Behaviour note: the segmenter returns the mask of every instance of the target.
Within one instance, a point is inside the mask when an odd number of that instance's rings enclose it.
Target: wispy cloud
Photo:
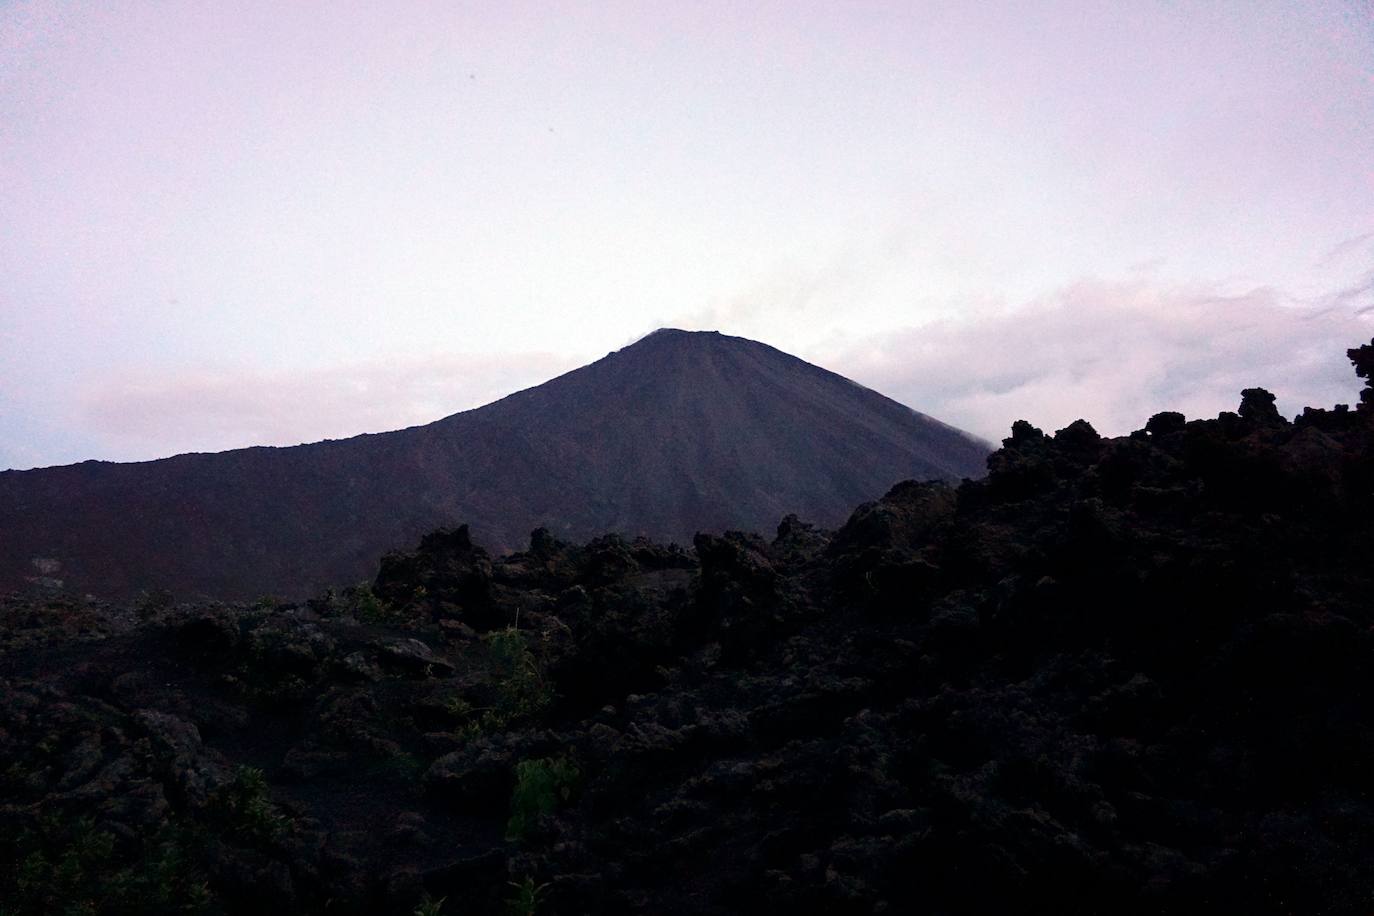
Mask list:
[[[577,361],[545,352],[496,355],[454,355],[419,357],[404,361],[372,362],[322,369],[263,370],[218,368],[110,376],[89,389],[82,400],[83,427],[103,442],[105,453],[96,457],[136,460],[189,451],[208,451],[255,445],[285,445],[387,430],[429,422],[454,412],[478,406],[573,368]]]
[[[1362,257],[1367,261],[1374,250],[1374,231],[1368,231],[1348,238],[1333,246],[1318,260],[1317,267],[1330,267],[1336,265],[1344,259],[1352,255]]]
[[[1359,384],[1345,360],[1345,349],[1370,339],[1374,326],[1366,301],[1342,293],[1316,302],[1297,302],[1269,288],[1227,297],[1199,289],[1162,288],[1144,283],[1084,282],[1017,309],[984,312],[867,338],[818,355],[828,366],[931,415],[997,441],[1019,417],[1053,430],[1083,416],[1104,433],[1121,434],[1140,427],[1155,412],[1172,408],[1196,417],[1236,408],[1241,388],[1259,385],[1272,390],[1287,413],[1354,400]]]

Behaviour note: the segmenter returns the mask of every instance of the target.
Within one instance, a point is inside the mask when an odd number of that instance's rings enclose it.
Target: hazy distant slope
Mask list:
[[[0,474],[0,587],[14,587],[35,574],[34,557],[59,561],[53,576],[82,589],[110,595],[163,586],[180,595],[251,596],[266,593],[294,595],[371,576],[378,554],[438,525],[469,522],[477,539],[498,549],[523,547],[530,530],[540,525],[577,539],[612,529],[686,541],[698,530],[769,529],[789,511],[824,524],[840,523],[855,503],[877,497],[898,479],[981,477],[989,445],[841,377],[754,341],[714,334],[662,330],[581,369],[481,408],[406,430],[286,448],[253,448],[130,464],[92,463]]]

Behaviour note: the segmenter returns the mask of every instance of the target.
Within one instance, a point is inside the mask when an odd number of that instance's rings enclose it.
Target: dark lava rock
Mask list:
[[[7,912],[412,913],[444,897],[442,912],[571,914],[884,913],[1367,913],[1374,894],[1374,566],[1374,410],[1309,411],[1288,424],[1262,389],[1246,389],[1239,410],[1207,421],[1159,413],[1131,437],[1105,439],[1081,420],[1051,435],[1018,421],[981,482],[901,482],[832,533],[787,516],[772,541],[744,532],[697,536],[693,551],[610,534],[578,546],[536,530],[526,552],[493,558],[458,527],[384,560],[373,590],[339,591],[302,607],[160,608],[148,615],[44,592],[9,597],[0,608],[0,895]],[[1350,352],[1364,378],[1374,370],[1374,344]]]
[[[401,671],[414,675],[422,675],[426,676],[451,672],[454,667],[452,663],[438,656],[422,641],[412,638],[392,638],[380,644],[377,655],[380,663],[383,667]]]

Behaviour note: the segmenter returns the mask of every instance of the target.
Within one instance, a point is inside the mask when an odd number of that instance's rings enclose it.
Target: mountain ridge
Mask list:
[[[186,453],[146,463],[89,462],[43,469],[0,472],[0,510],[8,546],[0,546],[0,588],[35,578],[35,558],[57,563],[51,578],[117,595],[155,588],[218,597],[251,597],[262,589],[292,595],[370,575],[375,556],[434,527],[465,522],[495,550],[517,549],[534,527],[551,527],[559,536],[586,537],[607,529],[687,542],[696,531],[767,527],[794,511],[827,524],[841,521],[847,509],[909,476],[957,480],[980,475],[990,445],[822,368],[760,343],[717,333],[661,329],[601,359],[487,404],[419,426],[299,445]]]

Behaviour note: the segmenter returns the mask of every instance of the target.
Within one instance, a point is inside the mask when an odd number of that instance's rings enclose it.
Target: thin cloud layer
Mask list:
[[[1013,311],[988,312],[870,337],[827,354],[826,365],[915,408],[996,442],[1007,435],[1012,421],[1023,418],[1051,431],[1083,417],[1104,434],[1123,434],[1139,427],[1158,410],[1178,410],[1191,417],[1209,417],[1238,406],[1240,389],[1261,385],[1276,394],[1281,411],[1293,416],[1303,407],[1355,402],[1359,384],[1346,362],[1344,350],[1370,339],[1374,326],[1369,306],[1334,295],[1319,303],[1299,303],[1267,288],[1229,297],[1199,290],[1163,289],[1145,283],[1117,284],[1083,282]]]
[[[458,411],[474,408],[573,368],[575,361],[546,353],[434,356],[399,362],[369,362],[340,367],[270,371],[211,369],[111,377],[86,393],[83,402],[83,425],[102,441],[104,457],[125,460],[153,458],[188,451],[215,451],[253,445],[290,445],[426,423]]]

